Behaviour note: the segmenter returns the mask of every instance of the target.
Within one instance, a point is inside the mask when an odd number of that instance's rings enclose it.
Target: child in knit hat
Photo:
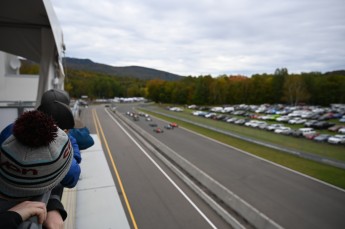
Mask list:
[[[41,106],[37,109],[41,109],[40,111],[45,114],[52,118],[55,124],[63,131],[74,127],[74,120],[73,115],[69,107],[66,105],[57,101],[53,101],[55,102],[45,104],[44,106]],[[79,163],[81,159],[79,148],[76,147],[75,140],[71,139],[73,141],[72,145],[74,150],[72,164],[69,170],[64,178],[61,182],[64,187],[71,188],[75,187],[78,181],[81,172],[80,168]],[[9,124],[0,134],[0,145],[13,133],[14,124]]]
[[[23,113],[15,122],[13,126],[13,134],[2,143],[0,149],[0,194],[2,201],[7,200],[7,204],[1,204],[1,208],[7,207],[7,209],[0,209],[3,212],[8,209],[23,201],[43,194],[51,191],[55,186],[59,184],[68,172],[72,162],[73,156],[73,150],[67,134],[59,128],[57,126],[52,118],[41,112],[36,110]],[[23,221],[26,218],[22,217]],[[0,221],[6,220],[7,218]]]
[[[39,111],[36,110],[23,113],[15,122],[13,126],[13,134],[2,143],[0,149],[0,194],[13,198],[23,198],[41,195],[50,190],[61,182],[67,173],[71,165],[73,156],[73,149],[66,133],[57,126],[52,118]]]

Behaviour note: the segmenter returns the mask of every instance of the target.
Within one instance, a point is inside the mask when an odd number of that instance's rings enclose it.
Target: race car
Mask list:
[[[170,125],[165,125],[164,128],[167,129],[172,129],[174,128]]]
[[[154,128],[153,131],[157,133],[163,133],[164,132],[163,129],[162,129],[158,127],[156,128]]]
[[[169,125],[174,128],[179,126],[177,125],[179,124],[172,122],[174,123],[170,123]]]

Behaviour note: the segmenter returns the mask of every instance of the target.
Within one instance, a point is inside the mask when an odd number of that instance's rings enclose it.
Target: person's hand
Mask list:
[[[33,216],[37,216],[38,218],[38,222],[39,224],[43,224],[47,216],[46,206],[45,204],[41,202],[31,201],[25,201],[16,205],[10,209],[8,210],[11,211],[17,212],[22,218],[24,222],[25,221],[31,217]]]
[[[44,227],[48,229],[63,229],[64,227],[64,222],[59,212],[60,211],[54,210],[50,211],[48,211],[46,220],[44,222]]]

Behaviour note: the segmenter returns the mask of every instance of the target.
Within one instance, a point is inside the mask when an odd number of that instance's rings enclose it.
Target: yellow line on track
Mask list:
[[[127,209],[131,218],[134,229],[138,229],[134,216],[132,211],[126,194],[124,188],[118,171],[110,150],[106,139],[102,128],[96,111],[97,110],[93,109],[92,112],[93,119],[96,129],[97,134],[99,138],[102,137],[103,141],[108,153],[109,158],[110,158],[113,169],[116,175],[117,180],[119,184],[121,191],[123,195],[124,200],[126,204]]]

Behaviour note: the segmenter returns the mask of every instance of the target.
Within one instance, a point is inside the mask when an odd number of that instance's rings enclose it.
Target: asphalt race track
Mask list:
[[[155,133],[143,117],[135,123],[203,171],[233,192],[248,203],[280,225],[285,228],[345,228],[345,191],[323,183],[247,154],[238,150],[193,133],[180,127],[169,130],[164,128],[167,122],[153,118],[153,122],[163,129],[165,133]],[[106,138],[118,139],[120,130],[110,123],[111,119],[106,117],[103,107],[98,107],[97,111],[106,133],[113,137]],[[122,135],[122,140],[110,148],[115,152],[119,148],[126,148],[126,151],[137,151],[134,146]],[[125,105],[117,107],[117,112],[124,113],[132,110],[133,105]],[[211,210],[207,210],[219,228],[228,228],[223,222],[211,214]],[[142,158],[137,154],[126,160],[119,167],[126,163],[132,164],[131,160],[137,161],[138,165]],[[86,111],[82,118],[91,125],[90,116]],[[181,223],[170,228],[184,228]],[[148,179],[142,178],[143,188]],[[164,183],[164,179],[160,180],[157,179],[158,183]],[[149,169],[150,165],[146,165],[143,170]],[[187,228],[203,228],[195,225],[197,227],[184,227]],[[160,186],[153,192],[158,192]],[[141,202],[137,198],[135,202]],[[207,209],[204,205],[202,208]],[[130,179],[135,178],[125,177]]]

